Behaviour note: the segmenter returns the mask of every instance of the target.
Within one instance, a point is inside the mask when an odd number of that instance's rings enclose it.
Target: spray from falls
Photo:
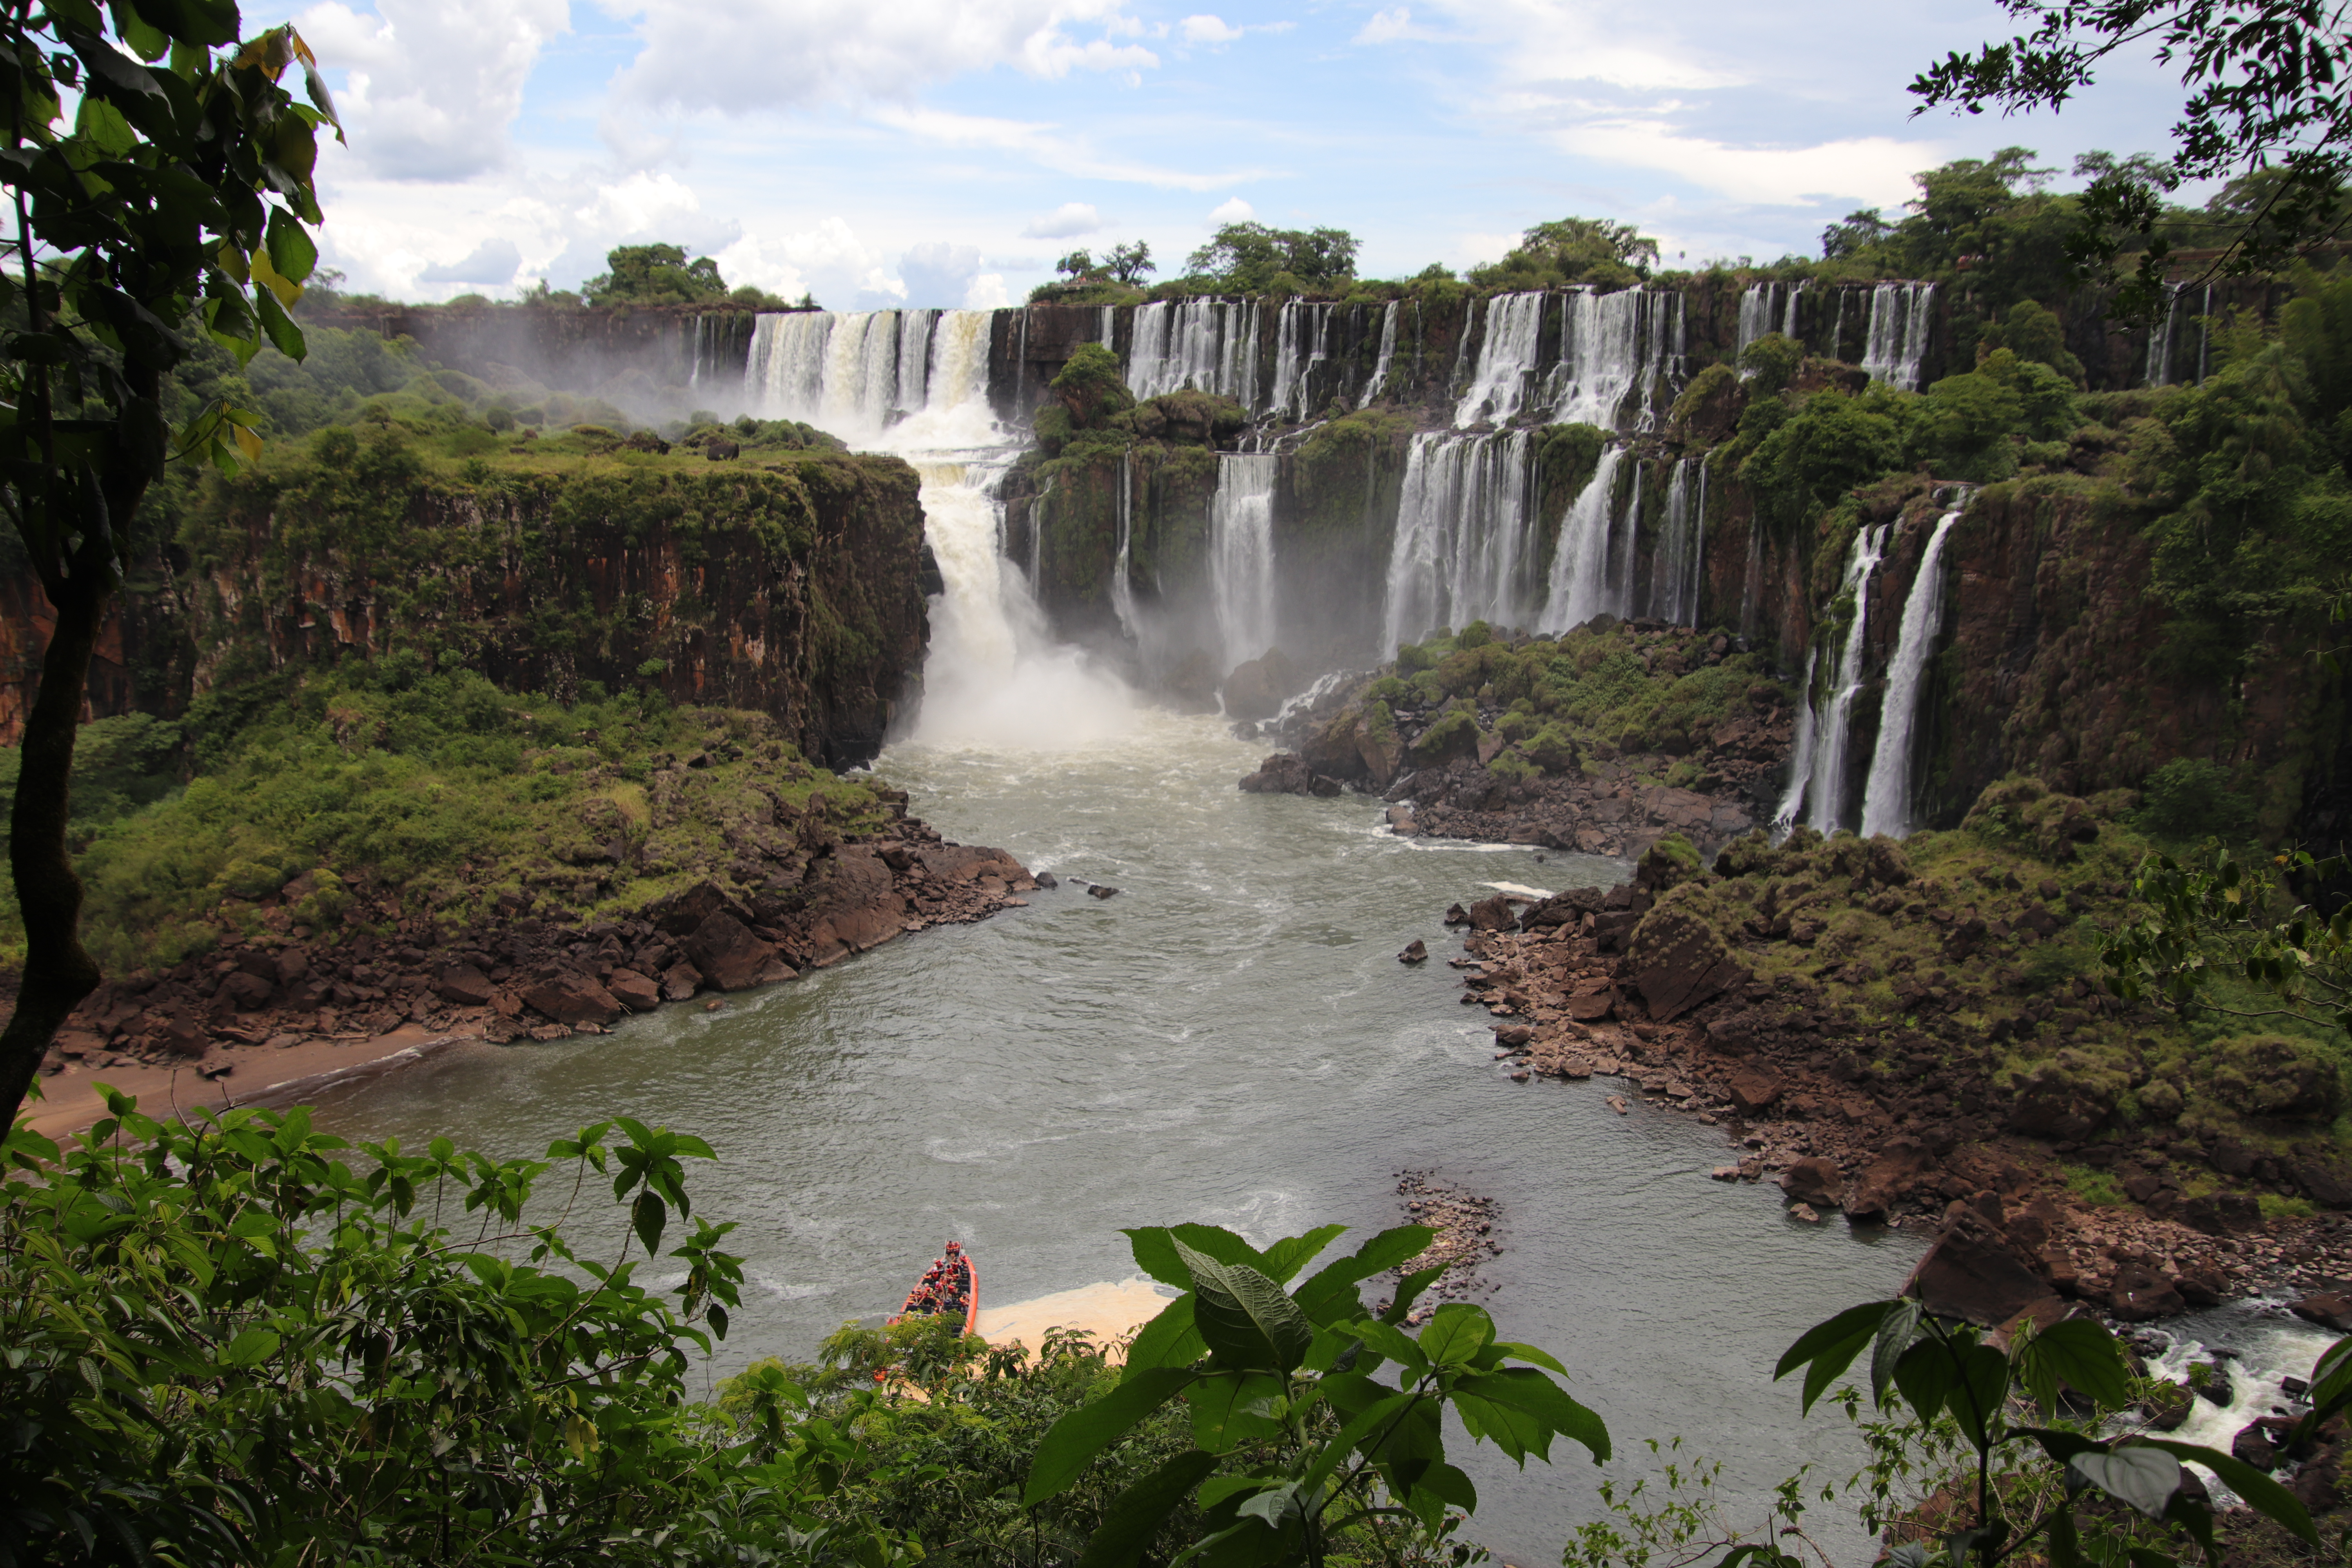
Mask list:
[[[1864,837],[1882,834],[1902,838],[1914,831],[1912,813],[1915,735],[1921,683],[1941,626],[1944,594],[1943,553],[1948,535],[1963,514],[1969,498],[1965,492],[1939,520],[1923,552],[1905,608],[1894,653],[1888,668],[1878,734],[1865,787],[1860,830]]]
[[[1211,580],[1225,669],[1265,654],[1275,643],[1275,569],[1272,526],[1277,458],[1272,455],[1223,455],[1218,458],[1218,481],[1211,516]]]
[[[1425,432],[1411,438],[1387,576],[1381,647],[1391,651],[1402,641],[1418,641],[1440,625],[1457,627],[1481,618],[1500,625],[1519,625],[1527,609],[1530,434],[1521,429],[1472,437]]]
[[[1935,284],[1888,282],[1873,287],[1863,369],[1872,377],[1904,391],[1917,391],[1927,342]]]

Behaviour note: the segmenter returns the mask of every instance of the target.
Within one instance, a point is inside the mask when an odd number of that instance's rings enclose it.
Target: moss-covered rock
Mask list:
[[[2342,1087],[2337,1065],[2308,1042],[2279,1035],[2253,1035],[2227,1039],[2216,1048],[2210,1076],[2211,1093],[2231,1109],[2246,1116],[2299,1121],[2325,1121],[2333,1118],[2343,1105]]]

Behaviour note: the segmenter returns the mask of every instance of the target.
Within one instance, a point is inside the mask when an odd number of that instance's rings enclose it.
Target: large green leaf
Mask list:
[[[1495,1337],[1491,1316],[1481,1307],[1468,1303],[1449,1303],[1439,1307],[1418,1336],[1418,1344],[1433,1365],[1466,1366]]]
[[[1946,1407],[1974,1445],[1982,1447],[1991,1443],[1994,1424],[2007,1398],[2011,1371],[2006,1357],[1988,1345],[1977,1344],[1968,1347],[1960,1356],[1955,1385],[1947,1398]]]
[[[1313,1341],[1313,1327],[1276,1281],[1247,1263],[1224,1264],[1177,1239],[1174,1246],[1191,1273],[1195,1292],[1194,1323],[1215,1357],[1227,1365],[1288,1372],[1299,1366]]]
[[[1215,1456],[1195,1450],[1178,1454],[1123,1490],[1112,1502],[1087,1546],[1079,1568],[1125,1568],[1138,1561],[1183,1500],[1213,1472],[1218,1461]]]
[[[1923,1423],[1931,1423],[1941,1410],[1958,1380],[1958,1360],[1956,1349],[1933,1337],[1917,1341],[1895,1365],[1894,1381],[1905,1402]]]
[[[2314,1428],[2338,1409],[2352,1404],[2352,1335],[2338,1340],[2317,1359],[2311,1380],[2310,1396],[2314,1413],[2307,1423]]]
[[[1192,1382],[1195,1374],[1186,1368],[1161,1368],[1149,1371],[1123,1383],[1108,1394],[1064,1415],[1050,1427],[1033,1458],[1024,1495],[1024,1506],[1031,1506],[1066,1489],[1090,1460]]]
[[[1460,1380],[1454,1386],[1456,1394],[1466,1394],[1526,1412],[1539,1418],[1549,1431],[1586,1446],[1597,1465],[1611,1457],[1611,1440],[1601,1417],[1569,1395],[1546,1373],[1531,1368],[1511,1368]]]
[[[1167,1366],[1188,1366],[1207,1353],[1207,1346],[1196,1330],[1193,1317],[1195,1296],[1189,1290],[1171,1302],[1139,1332],[1129,1347],[1121,1375],[1122,1383],[1144,1370]]]
[[[282,277],[299,285],[308,280],[316,266],[317,247],[301,224],[282,209],[272,208],[266,229],[266,248],[272,266]]]
[[[1906,1299],[1884,1317],[1874,1335],[1872,1356],[1871,1380],[1874,1401],[1883,1407],[1895,1368],[1917,1335],[1923,1311],[1922,1304],[1916,1299]]]
[[[1282,1380],[1272,1373],[1213,1373],[1197,1382],[1188,1394],[1194,1443],[1202,1449],[1221,1456],[1244,1442],[1272,1436],[1280,1431],[1280,1423],[1261,1412],[1264,1402],[1281,1396],[1285,1388]]]
[[[1339,1225],[1318,1226],[1302,1236],[1282,1238],[1265,1250],[1260,1267],[1268,1277],[1280,1283],[1286,1283],[1349,1227]]]
[[[1420,1296],[1444,1273],[1447,1266],[1441,1264],[1401,1277],[1394,1299],[1379,1317],[1383,1323],[1397,1324],[1403,1322]]]
[[[1294,1293],[1294,1300],[1311,1321],[1322,1324],[1360,1316],[1360,1295],[1357,1288],[1362,1281],[1396,1268],[1426,1249],[1435,1232],[1423,1226],[1411,1225],[1388,1229],[1370,1238],[1353,1254],[1324,1267]]]
[[[1220,1227],[1188,1224],[1177,1226],[1151,1226],[1126,1228],[1137,1265],[1151,1279],[1184,1290],[1192,1289],[1192,1279],[1178,1250],[1179,1241],[1222,1262],[1260,1265],[1264,1259],[1243,1238]]]
[[[2110,1450],[2078,1453],[2067,1461],[2067,1468],[2081,1479],[2153,1519],[2162,1520],[2183,1474],[2178,1458],[2151,1446],[2129,1446]]]
[[[1874,1341],[1886,1317],[1898,1309],[1898,1302],[1870,1302],[1849,1309],[1808,1331],[1782,1355],[1773,1373],[1776,1381],[1800,1367],[1807,1367],[1801,1408],[1809,1413],[1811,1406]]]
[[[2120,1347],[2105,1327],[2093,1319],[2070,1319],[2032,1335],[2018,1354],[2021,1377],[2040,1394],[2042,1384],[2052,1378],[2078,1392],[2104,1410],[2118,1410],[2131,1403],[2128,1370]]]
[[[2200,1446],[2151,1437],[2139,1437],[2134,1444],[2160,1449],[2176,1458],[2206,1467],[2249,1505],[2280,1524],[2308,1544],[2317,1546],[2320,1542],[2305,1504],[2269,1476],[2229,1454]]]

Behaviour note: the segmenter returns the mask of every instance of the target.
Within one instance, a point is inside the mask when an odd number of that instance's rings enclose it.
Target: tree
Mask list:
[[[2218,212],[2210,230],[2218,250],[2193,281],[2275,267],[2292,252],[2339,233],[2347,218],[2340,194],[2352,169],[2352,106],[2345,83],[2352,48],[2340,7],[2330,0],[2255,0],[2244,6],[2221,6],[2202,0],[2002,0],[2011,15],[2035,20],[2032,29],[1966,56],[1956,52],[1916,78],[1909,89],[1923,101],[1914,114],[1942,105],[1975,115],[1993,106],[2007,113],[2061,109],[2117,52],[2152,47],[2158,64],[2179,67],[2187,99],[2163,172],[2137,162],[2100,171],[2081,197],[2082,219],[2067,248],[2080,274],[2103,278],[2133,237],[2144,242],[2137,267],[2117,297],[2116,313],[2143,321],[2162,313],[2173,245],[2155,229],[2167,216],[2163,195],[2181,181],[2263,174],[2270,176],[2258,205]]]
[[[1100,269],[1090,250],[1082,247],[1065,256],[1055,262],[1055,270],[1075,284],[1087,281],[1099,276]]]
[[[1844,219],[1824,229],[1822,236],[1822,252],[1824,258],[1833,260],[1855,258],[1883,242],[1894,228],[1885,219],[1881,208],[1865,208],[1849,214]]]
[[[1325,288],[1353,277],[1359,241],[1347,231],[1327,227],[1303,231],[1273,229],[1253,221],[1224,225],[1187,258],[1187,268],[1223,287],[1241,292]]]
[[[1106,270],[1118,281],[1131,286],[1139,286],[1144,275],[1158,269],[1151,259],[1148,241],[1121,242],[1114,246],[1106,262]]]
[[[727,300],[730,292],[714,258],[704,257],[689,262],[682,247],[658,243],[617,247],[608,253],[608,271],[588,280],[582,290],[589,304],[599,306],[712,303]]]
[[[1523,232],[1521,243],[1496,263],[1472,270],[1471,281],[1483,286],[1526,286],[1588,282],[1608,287],[1626,287],[1647,278],[1659,255],[1657,243],[1631,226],[1613,220],[1570,217],[1538,224]]]
[[[92,0],[50,0],[42,10],[12,5],[1,24],[0,88],[12,106],[2,163],[16,225],[0,276],[0,308],[17,328],[0,348],[0,500],[57,614],[24,731],[9,850],[28,941],[18,1005],[0,1038],[0,1095],[13,1115],[57,1026],[101,978],[78,936],[81,890],[66,842],[69,780],[89,663],[142,500],[173,457],[205,457],[229,472],[260,450],[255,415],[220,399],[203,406],[173,442],[163,416],[166,379],[191,353],[191,334],[204,331],[248,363],[265,340],[292,359],[306,353],[302,332],[289,314],[316,265],[315,132],[335,113],[310,52],[289,26],[237,44],[238,15],[232,0],[111,0],[112,30]],[[296,101],[280,79],[299,61],[310,102]],[[79,97],[70,123],[61,106],[66,94]]]

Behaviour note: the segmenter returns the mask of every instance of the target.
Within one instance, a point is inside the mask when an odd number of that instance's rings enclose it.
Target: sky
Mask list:
[[[1686,0],[1658,6],[1573,0],[1360,0],[1202,11],[1135,0],[377,0],[372,8],[329,0],[293,15],[324,68],[350,137],[320,158],[324,258],[356,289],[415,300],[578,286],[614,245],[665,240],[718,258],[724,278],[842,310],[1016,303],[1071,249],[1144,240],[1166,277],[1223,222],[1247,217],[1278,227],[1339,226],[1360,237],[1359,275],[1390,278],[1496,259],[1529,225],[1570,215],[1631,221],[1659,240],[1666,266],[1818,253],[1821,230],[1859,206],[1898,211],[1918,170],[2014,144],[2036,149],[2063,188],[2078,153],[2163,151],[2183,93],[2152,61],[2118,66],[2055,117],[1915,115],[1906,83],[1942,55],[2008,35],[1998,5],[1887,0]]]

